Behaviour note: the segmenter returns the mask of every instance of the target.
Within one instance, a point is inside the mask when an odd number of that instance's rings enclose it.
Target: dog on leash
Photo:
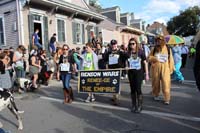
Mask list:
[[[1,111],[6,108],[8,108],[11,112],[16,118],[18,121],[18,130],[22,130],[23,128],[22,118],[21,118],[20,114],[24,113],[24,111],[19,111],[17,107],[16,106],[13,95],[12,94],[10,91],[11,90],[0,88],[0,111]],[[0,121],[0,128],[4,126],[2,124]]]

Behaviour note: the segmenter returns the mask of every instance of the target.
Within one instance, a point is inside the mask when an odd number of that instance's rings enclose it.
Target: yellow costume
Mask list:
[[[149,62],[151,63],[151,67],[152,85],[152,89],[153,87],[152,93],[154,97],[160,96],[159,95],[161,87],[162,89],[162,90],[164,98],[164,102],[170,102],[170,95],[171,83],[171,79],[170,74],[172,74],[174,70],[174,63],[171,48],[170,50],[170,54],[168,53],[168,49],[166,45],[165,46],[164,37],[161,41],[160,46],[160,50],[155,52],[153,48],[149,56]],[[160,57],[166,56],[163,62],[163,58]],[[169,54],[169,58],[168,56]]]

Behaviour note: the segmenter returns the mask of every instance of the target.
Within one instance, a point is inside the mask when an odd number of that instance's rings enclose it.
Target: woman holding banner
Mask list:
[[[148,66],[147,63],[145,55],[146,54],[142,51],[144,50],[139,49],[139,45],[136,39],[135,38],[131,38],[129,41],[128,48],[128,54],[127,52],[128,60],[128,67],[129,65],[128,75],[131,91],[132,106],[131,111],[136,113],[140,113],[142,110],[142,102],[143,100],[141,87],[142,85],[143,76],[145,73],[145,79],[148,80],[149,80]]]
[[[87,43],[86,46],[86,52],[82,55],[82,59],[83,59],[82,63],[81,67],[82,65],[82,70],[86,71],[97,70],[98,70],[98,57],[92,49],[92,43]],[[92,93],[88,93],[88,96],[86,100],[84,101],[88,103],[90,102],[94,102],[95,100],[94,95]]]

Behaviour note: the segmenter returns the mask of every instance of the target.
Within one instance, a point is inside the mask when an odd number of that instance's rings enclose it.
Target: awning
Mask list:
[[[29,0],[29,3],[35,3],[48,6],[53,8],[57,7],[55,8],[59,9],[69,12],[73,14],[73,13],[77,15],[81,15],[88,18],[93,19],[97,19],[95,20],[101,21],[105,19],[106,17],[100,14],[88,9],[84,8],[81,7],[71,3],[63,1],[57,0]]]

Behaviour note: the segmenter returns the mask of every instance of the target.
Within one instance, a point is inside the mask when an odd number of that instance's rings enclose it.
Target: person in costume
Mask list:
[[[149,57],[149,62],[151,63],[151,67],[152,85],[152,93],[154,97],[154,100],[160,100],[159,94],[161,89],[162,89],[163,94],[164,98],[164,103],[165,105],[169,105],[171,96],[170,94],[171,84],[171,79],[170,75],[173,73],[174,69],[174,62],[171,49],[166,45],[165,40],[163,36],[157,36],[156,39],[156,46],[152,49],[150,54]]]
[[[183,75],[180,70],[182,63],[181,50],[181,46],[180,46],[177,44],[176,43],[172,49],[173,56],[174,60],[175,70],[173,74],[173,78],[177,81],[179,81],[181,84],[184,80],[184,79]]]

